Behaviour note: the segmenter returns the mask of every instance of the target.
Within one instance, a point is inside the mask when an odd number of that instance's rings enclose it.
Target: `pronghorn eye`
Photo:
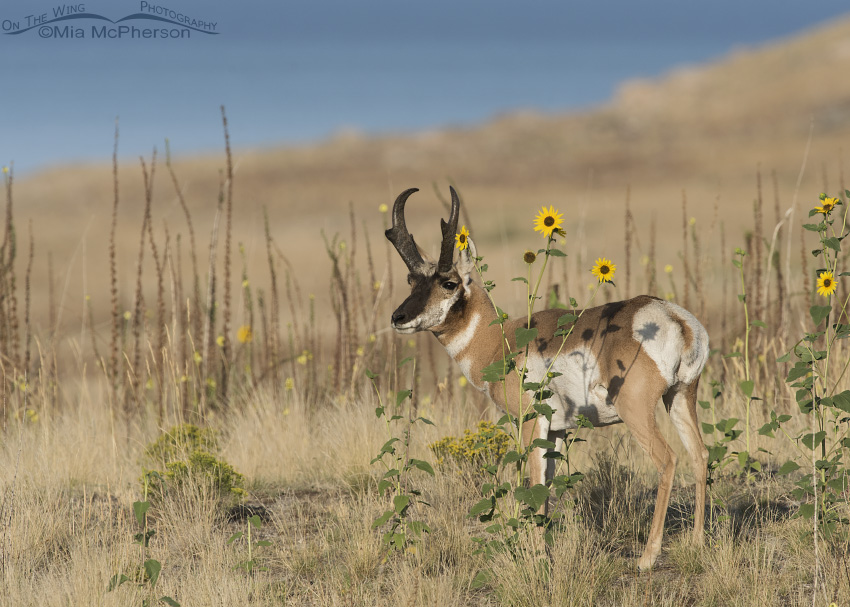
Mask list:
[[[447,290],[451,291],[457,288],[458,284],[458,283],[451,281],[447,281],[442,284],[443,288]]]

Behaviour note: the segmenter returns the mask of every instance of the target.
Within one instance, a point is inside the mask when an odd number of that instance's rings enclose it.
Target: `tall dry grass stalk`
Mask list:
[[[756,174],[756,190],[757,194],[754,202],[753,253],[753,276],[752,283],[748,292],[753,294],[753,310],[754,318],[764,320],[762,296],[762,270],[764,241],[763,234],[763,207],[762,186],[761,169],[759,165]]]
[[[686,191],[682,189],[682,227],[683,245],[682,256],[684,275],[684,291],[682,304],[686,309],[690,309],[690,298],[691,276],[688,249],[688,224],[687,201]]]
[[[180,185],[178,179],[171,162],[170,148],[168,140],[166,140],[166,165],[177,197],[185,218],[189,235],[190,251],[192,266],[192,279],[193,297],[191,304],[187,304],[187,315],[191,316],[192,335],[200,336],[202,329],[202,312],[203,308],[201,294],[201,284],[194,227],[191,215],[186,202],[183,189]]]
[[[25,327],[23,373],[25,377],[29,377],[30,373],[31,353],[31,344],[33,335],[31,317],[31,300],[32,272],[35,255],[35,247],[32,220],[29,221],[29,252],[25,277],[25,319],[24,323]]]
[[[119,368],[119,337],[121,326],[121,319],[119,309],[119,299],[117,269],[116,234],[118,219],[119,191],[118,162],[119,127],[118,119],[116,117],[112,161],[113,194],[112,217],[109,240],[109,262],[111,306],[111,332],[109,365],[106,372],[112,381],[114,394],[117,395],[120,390],[119,385],[123,378]]]
[[[275,265],[273,253],[273,244],[267,208],[263,207],[266,251],[269,270],[271,297],[268,328],[266,333],[268,346],[265,373],[269,373],[273,385],[277,387],[279,380],[280,348],[279,342],[280,330],[279,305],[279,295],[277,281],[277,271]]]
[[[625,229],[624,227],[625,257],[624,261],[625,281],[624,296],[626,299],[630,298],[631,272],[631,259],[632,237],[634,229],[634,220],[631,212],[630,203],[631,190],[629,186],[626,191],[624,221]]]
[[[213,360],[217,359],[213,347],[215,341],[213,337],[216,330],[217,312],[216,290],[217,284],[216,262],[219,226],[224,200],[224,184],[220,177],[218,203],[213,224],[209,247],[209,256],[207,293],[201,353],[201,362],[200,389],[201,397],[199,405],[199,419],[205,419],[208,411],[210,395],[215,396],[214,387],[214,382],[212,378]]]
[[[225,204],[225,213],[226,219],[225,224],[223,298],[223,319],[222,334],[223,338],[222,351],[222,364],[220,397],[222,404],[227,402],[230,369],[232,355],[231,351],[232,347],[230,338],[231,318],[231,252],[232,230],[233,184],[233,167],[229,133],[225,108],[222,104],[221,111],[225,142],[226,161],[225,184],[226,191]]]

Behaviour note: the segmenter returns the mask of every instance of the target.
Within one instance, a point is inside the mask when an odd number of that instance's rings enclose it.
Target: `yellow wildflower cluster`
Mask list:
[[[296,360],[297,364],[306,365],[309,360],[310,362],[313,358],[313,354],[310,351],[306,349],[302,351],[302,354],[297,357]]]
[[[476,432],[466,429],[462,437],[448,436],[428,446],[437,459],[437,463],[441,465],[451,460],[458,464],[471,463],[480,466],[490,465],[499,461],[509,449],[512,441],[511,437],[500,428],[491,422],[483,421],[478,423]]]

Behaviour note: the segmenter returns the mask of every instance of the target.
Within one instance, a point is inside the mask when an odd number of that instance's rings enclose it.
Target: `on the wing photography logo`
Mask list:
[[[49,11],[29,14],[17,19],[4,18],[0,22],[0,31],[6,35],[23,35],[35,33],[39,37],[45,39],[189,39],[194,34],[219,35],[218,23],[180,12],[161,5],[142,0],[138,11],[116,19],[88,11],[84,3],[57,5]]]

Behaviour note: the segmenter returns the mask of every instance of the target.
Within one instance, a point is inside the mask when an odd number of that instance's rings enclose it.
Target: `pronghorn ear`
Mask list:
[[[456,263],[456,268],[461,277],[464,278],[472,274],[475,268],[475,259],[477,256],[476,246],[471,238],[467,237],[467,242],[468,246],[464,249],[459,251],[459,257]]]

